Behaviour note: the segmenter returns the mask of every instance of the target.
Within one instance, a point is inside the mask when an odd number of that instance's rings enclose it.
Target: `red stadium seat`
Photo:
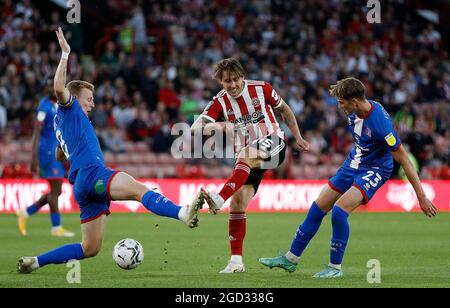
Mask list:
[[[157,162],[161,164],[169,164],[173,161],[172,158],[171,154],[167,153],[162,153],[158,155],[157,156]]]
[[[144,153],[132,153],[128,154],[129,158],[129,162],[135,164],[140,164],[145,162]]]
[[[106,165],[114,165],[115,163],[115,158],[114,154],[113,154],[109,152],[104,152],[104,158]]]
[[[157,163],[157,159],[156,154],[155,154],[152,152],[148,152],[146,153],[142,153],[143,157],[143,161],[148,164],[152,164]]]
[[[125,148],[128,153],[130,153],[134,152],[136,147],[135,148],[135,143],[130,141],[126,141],[128,142],[125,142]]]
[[[134,145],[134,151],[139,152],[147,152],[149,151],[149,147],[147,143],[145,142],[136,142]]]
[[[32,143],[30,142],[23,142],[21,145],[20,150],[24,152],[30,152],[31,154],[32,150]]]
[[[120,153],[121,154],[116,154],[115,157],[115,162],[118,164],[124,164],[129,163],[129,156],[128,154]]]
[[[31,152],[18,152],[15,157],[16,164],[17,163],[22,164],[29,163],[31,162],[32,154]]]

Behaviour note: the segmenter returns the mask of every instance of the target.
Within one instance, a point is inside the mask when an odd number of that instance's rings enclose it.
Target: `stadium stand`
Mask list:
[[[224,57],[236,56],[243,62],[248,72],[248,78],[270,81],[295,112],[303,133],[311,144],[311,152],[300,155],[289,150],[286,163],[267,177],[312,179],[331,177],[353,144],[345,130],[345,117],[336,109],[336,101],[327,94],[327,87],[338,79],[353,75],[364,81],[370,98],[380,101],[392,116],[400,136],[418,162],[422,179],[450,179],[450,128],[449,124],[450,94],[449,22],[450,5],[444,1],[382,1],[383,19],[379,25],[366,23],[366,1],[234,1],[230,0],[138,1],[117,0],[82,2],[83,12],[81,24],[67,24],[65,17],[66,11],[47,1],[19,1],[4,0],[0,6],[0,177],[5,178],[30,177],[31,136],[34,123],[34,111],[42,95],[43,81],[55,71],[60,55],[53,31],[61,24],[73,48],[69,61],[68,79],[84,79],[96,84],[96,108],[92,116],[108,164],[138,177],[226,178],[232,169],[228,160],[174,159],[169,152],[174,138],[169,132],[175,123],[190,123],[220,89],[211,77],[213,63]],[[420,16],[417,10],[430,8],[440,11],[439,22],[433,23]]]

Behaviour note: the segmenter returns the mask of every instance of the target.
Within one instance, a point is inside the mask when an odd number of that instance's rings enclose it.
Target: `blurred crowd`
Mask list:
[[[354,76],[362,80],[366,86],[368,98],[381,102],[392,117],[402,141],[409,149],[423,179],[450,179],[450,119],[450,67],[449,48],[442,31],[447,26],[426,21],[416,14],[415,8],[400,1],[382,1],[382,23],[368,24],[366,1],[292,1],[270,0],[247,1],[221,0],[140,1],[116,0],[82,2],[82,13],[88,10],[90,21],[82,18],[81,24],[69,24],[65,21],[66,11],[54,7],[48,10],[29,0],[18,2],[6,0],[0,4],[0,175],[14,177],[13,164],[21,163],[21,175],[25,174],[37,104],[42,97],[45,80],[56,71],[61,54],[53,31],[61,25],[73,50],[69,59],[67,80],[84,79],[96,84],[95,99],[96,109],[90,114],[108,162],[116,167],[136,169],[135,176],[188,177],[227,177],[232,167],[230,160],[164,160],[170,165],[167,172],[144,174],[138,164],[156,163],[154,170],[158,170],[159,157],[167,157],[172,145],[171,126],[181,122],[191,123],[221,88],[212,78],[212,65],[224,57],[238,57],[248,72],[247,79],[269,81],[292,108],[298,120],[302,134],[311,144],[311,152],[299,154],[288,150],[287,162],[274,172],[268,173],[269,177],[310,179],[331,177],[343,161],[353,144],[346,128],[346,116],[337,109],[337,101],[328,94],[329,85],[344,77]],[[132,154],[137,147],[149,161],[127,160],[126,153]],[[91,27],[92,20],[96,21],[95,31]],[[14,154],[21,150],[25,152],[22,156]],[[282,125],[290,139],[287,127]]]

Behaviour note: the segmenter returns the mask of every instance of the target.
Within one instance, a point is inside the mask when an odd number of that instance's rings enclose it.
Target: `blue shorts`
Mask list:
[[[39,156],[39,175],[41,178],[48,179],[60,179],[64,178],[65,174],[64,164],[60,162],[56,160],[57,159],[53,156],[54,152],[50,152],[50,154],[46,153],[40,153]]]
[[[376,192],[391,176],[392,170],[379,169],[367,167],[363,167],[358,169],[354,169],[343,165],[337,172],[335,176],[330,179],[328,183],[331,188],[343,195],[352,186],[354,186],[361,191],[364,198],[363,204],[367,204]]]
[[[82,224],[96,219],[104,214],[109,215],[110,213],[109,208],[111,199],[109,191],[110,183],[112,179],[119,171],[102,166],[93,166],[80,169],[77,172],[75,181],[73,185],[74,195],[80,209],[80,219]]]

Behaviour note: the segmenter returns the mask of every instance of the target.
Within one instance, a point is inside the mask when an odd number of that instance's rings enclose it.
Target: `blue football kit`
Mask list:
[[[55,153],[57,142],[55,135],[53,124],[53,120],[56,113],[57,105],[51,101],[49,97],[45,97],[40,102],[37,111],[37,123],[42,126],[38,148],[38,155],[40,175],[41,178],[50,179],[64,178],[65,173],[63,164],[56,160]]]
[[[393,123],[389,115],[379,103],[374,101],[369,101],[372,106],[371,110],[366,118],[360,118],[354,114],[348,114],[349,128],[353,136],[355,143],[353,148],[343,164],[334,177],[330,179],[329,183],[330,187],[342,194],[346,192],[352,185],[360,190],[364,198],[364,203],[368,202],[379,188],[390,178],[393,168],[393,158],[390,152],[398,150],[401,142],[394,128]]]
[[[73,186],[75,198],[80,208],[80,218],[82,223],[86,223],[99,217],[104,214],[110,214],[109,209],[111,199],[109,195],[109,185],[112,178],[118,171],[106,167],[100,145],[93,126],[89,119],[84,113],[78,100],[71,96],[68,104],[59,106],[54,121],[55,134],[60,148],[64,153],[70,164],[68,177],[69,181]]]

